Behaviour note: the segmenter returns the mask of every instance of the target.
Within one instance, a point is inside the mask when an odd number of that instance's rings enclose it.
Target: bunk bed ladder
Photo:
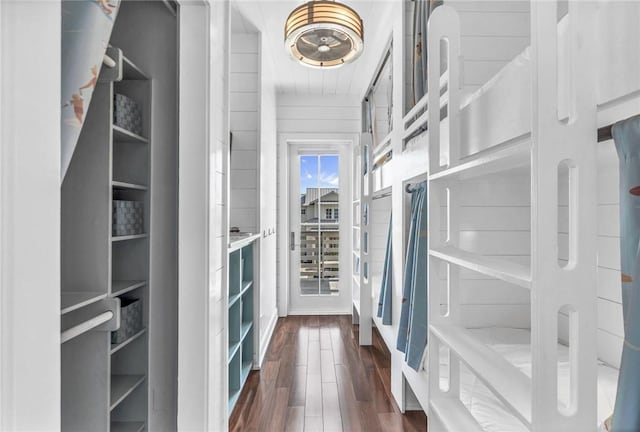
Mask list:
[[[372,134],[368,132],[363,132],[361,136],[361,155],[362,179],[360,197],[361,214],[360,221],[360,274],[359,279],[360,283],[359,308],[358,314],[359,322],[359,344],[362,346],[368,346],[372,344],[372,299],[371,295],[372,291],[371,264],[371,217],[373,178],[372,172],[373,140]]]
[[[442,295],[443,288],[439,273],[436,268],[441,265],[441,260],[433,256],[432,251],[434,240],[431,233],[440,233],[442,229],[448,229],[441,220],[442,195],[446,194],[451,227],[458,216],[456,194],[446,185],[429,181],[428,191],[429,213],[429,265],[428,320],[430,324],[428,345],[429,406],[428,410],[429,430],[474,431],[481,428],[460,400],[459,363],[450,346],[434,332],[434,328],[455,326],[460,320],[460,310],[456,290],[449,290],[446,300]],[[440,91],[432,91],[428,93],[429,175],[441,171],[443,166],[453,166],[458,164],[460,144],[459,111],[460,93],[460,71],[459,67],[460,45],[460,24],[458,15],[453,8],[444,5],[435,9],[429,21],[428,34],[428,89],[440,89],[441,63],[441,49],[445,47],[440,41],[446,41],[447,53],[448,93],[447,116],[449,124],[449,140],[441,140],[441,128]],[[450,349],[447,391],[440,388],[440,347],[442,343]],[[459,267],[448,264],[447,271],[450,286],[455,286],[459,276]],[[458,239],[455,232],[449,230],[447,243],[457,245]],[[441,309],[445,303],[448,310],[443,316]]]
[[[429,326],[428,368],[429,372],[429,431],[483,430],[460,400],[460,367],[461,363],[483,382],[515,417],[532,431],[567,430],[595,430],[596,424],[596,278],[596,104],[594,88],[596,70],[592,56],[595,44],[595,7],[593,2],[570,2],[569,84],[582,91],[570,91],[568,100],[563,101],[569,108],[569,118],[559,120],[557,39],[557,6],[556,2],[531,1],[532,60],[531,73],[533,99],[530,142],[510,144],[522,156],[514,159],[508,150],[499,164],[500,171],[513,168],[524,159],[531,167],[531,267],[509,265],[459,249],[459,176],[482,165],[495,165],[496,153],[476,157],[473,163],[461,164],[460,97],[460,23],[456,10],[445,5],[436,9],[430,19],[428,39],[428,88],[439,88],[441,41],[446,41],[448,76],[448,140],[441,130],[440,109],[429,109],[429,292],[428,296]],[[528,377],[495,351],[476,339],[462,325],[459,297],[460,268],[466,268],[531,290],[531,325],[532,375]],[[568,313],[571,373],[569,406],[558,404],[557,364],[558,316],[562,310]],[[558,172],[565,163],[569,174],[569,257],[567,266],[561,267],[558,254]],[[448,386],[441,386],[443,371],[440,365],[441,346],[448,350]],[[429,92],[428,107],[439,107],[440,92]],[[447,221],[442,221],[440,211],[445,204],[448,209]],[[437,239],[441,232],[446,232],[446,239]]]
[[[558,32],[549,29],[558,29],[557,3],[531,1],[532,76],[532,179],[531,225],[532,251],[531,263],[532,275],[531,308],[532,326],[532,431],[562,430],[596,430],[596,396],[597,356],[596,347],[597,213],[597,142],[596,57],[596,2],[569,1],[569,77],[566,84],[570,86],[567,99],[568,118],[559,121]],[[568,312],[570,321],[569,340],[571,376],[569,405],[559,409],[557,375],[558,316],[562,309]],[[569,234],[568,263],[563,269],[559,264],[558,239],[559,169],[564,163],[568,171]]]

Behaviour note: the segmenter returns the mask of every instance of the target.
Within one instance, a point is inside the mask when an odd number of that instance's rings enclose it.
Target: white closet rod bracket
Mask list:
[[[121,316],[120,311],[120,298],[114,298],[112,299],[106,299],[99,303],[103,312],[100,313],[87,320],[81,322],[61,332],[61,344],[69,341],[81,335],[90,331],[116,331],[120,326],[120,320]]]
[[[105,54],[103,57],[103,64],[108,67],[110,68],[114,68],[117,64],[116,61],[107,55]]]
[[[99,82],[107,83],[115,81],[121,81],[123,78],[123,54],[120,49],[109,45],[103,58],[103,64],[108,68],[103,68],[99,76]]]

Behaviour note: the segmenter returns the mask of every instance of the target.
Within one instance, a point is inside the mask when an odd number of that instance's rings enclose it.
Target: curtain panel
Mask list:
[[[612,132],[619,158],[620,174],[621,259],[621,275],[624,330],[624,342],[615,408],[612,423],[613,432],[640,431],[640,258],[640,115],[636,117],[620,122],[613,126]]]
[[[404,353],[407,364],[415,370],[419,370],[427,344],[427,257],[428,252],[427,245],[427,184],[424,182],[414,187],[411,199],[412,203],[411,222],[406,257],[406,261],[403,281],[403,295],[397,343],[397,349]]]
[[[393,295],[392,282],[393,275],[392,266],[392,216],[389,222],[386,251],[385,252],[384,264],[377,313],[377,317],[382,318],[382,323],[385,325],[392,325],[392,299]]]

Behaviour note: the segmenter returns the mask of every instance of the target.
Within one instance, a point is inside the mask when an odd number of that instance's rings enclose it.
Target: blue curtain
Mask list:
[[[427,210],[426,200],[427,184],[424,182],[419,185],[415,186],[411,197],[412,205],[411,222],[407,249],[403,288],[403,296],[397,344],[397,349],[404,353],[407,364],[415,370],[419,369],[427,343]]]
[[[393,275],[392,268],[392,217],[390,217],[387,242],[381,285],[377,314],[378,317],[382,318],[382,323],[385,325],[392,325],[392,298],[393,294],[392,285],[392,279]]]
[[[612,424],[613,432],[640,431],[640,115],[614,125],[612,132],[620,162],[620,195],[622,296],[625,338],[624,342],[617,394]]]

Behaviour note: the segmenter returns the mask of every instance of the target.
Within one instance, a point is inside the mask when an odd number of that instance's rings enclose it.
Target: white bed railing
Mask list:
[[[445,6],[438,7],[430,17],[428,41],[429,63],[429,88],[439,88],[441,40],[447,41],[448,88],[446,104],[449,133],[448,141],[441,136],[440,110],[428,110],[429,164],[429,318],[429,431],[483,430],[460,400],[460,363],[472,371],[502,402],[507,410],[532,431],[596,430],[596,420],[596,268],[596,192],[596,99],[594,91],[584,91],[596,86],[597,79],[593,52],[596,41],[595,2],[570,2],[569,51],[570,84],[574,90],[568,92],[569,120],[558,120],[558,79],[557,2],[531,1],[532,86],[531,133],[504,143],[499,149],[461,160],[460,84],[460,21],[455,9]],[[531,266],[516,265],[462,250],[460,246],[460,209],[458,198],[463,179],[511,169],[528,164],[531,180]],[[475,337],[460,324],[460,272],[462,268],[528,288],[531,295],[531,332],[532,372],[531,379]],[[569,346],[571,359],[570,404],[559,408],[557,369],[558,313],[570,310]],[[563,268],[558,264],[558,171],[563,163],[569,168],[569,264]],[[440,345],[446,346],[450,352],[448,392],[440,389]],[[444,106],[439,92],[429,92],[427,106]],[[447,278],[441,279],[437,270],[443,262],[447,264]],[[444,206],[448,207],[447,220],[442,222],[440,210]],[[447,239],[439,242],[434,234],[447,231]],[[449,305],[445,316],[441,311],[441,304]]]

